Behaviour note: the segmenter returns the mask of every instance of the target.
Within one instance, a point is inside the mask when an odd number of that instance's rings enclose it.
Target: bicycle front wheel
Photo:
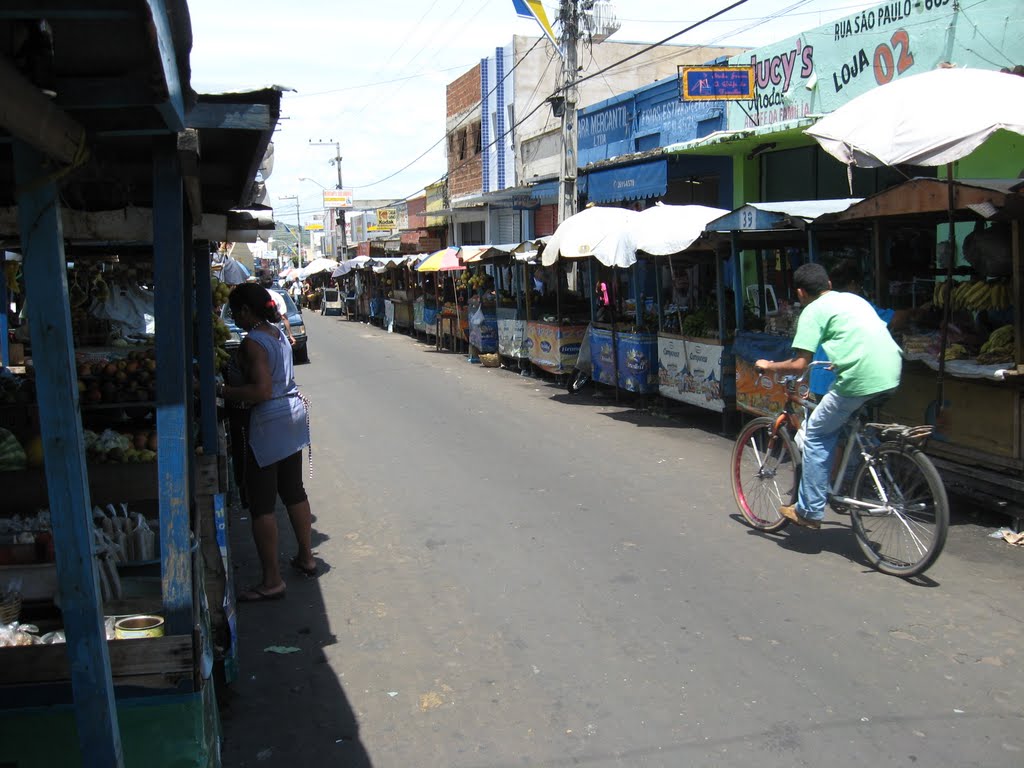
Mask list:
[[[745,520],[754,528],[768,532],[779,531],[790,522],[780,514],[779,507],[795,503],[799,480],[799,459],[794,445],[785,427],[774,432],[774,419],[761,417],[749,422],[740,433],[733,448],[731,464],[731,481],[735,500]]]
[[[868,511],[852,505],[850,511],[854,531],[859,545],[873,566],[883,573],[903,577],[909,577],[921,574],[935,562],[943,548],[949,528],[949,504],[945,489],[938,472],[930,460],[921,450],[887,442],[874,451],[873,462],[860,465],[851,488],[851,498],[885,507],[877,511]]]

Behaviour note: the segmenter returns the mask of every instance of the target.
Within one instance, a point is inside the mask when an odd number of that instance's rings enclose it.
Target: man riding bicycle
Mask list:
[[[780,514],[796,524],[813,529],[820,528],[828,498],[830,469],[842,429],[856,411],[873,397],[895,389],[899,384],[902,362],[900,349],[873,307],[864,299],[854,294],[832,290],[828,274],[822,265],[810,263],[801,266],[794,272],[793,281],[802,309],[793,343],[794,356],[790,360],[777,362],[760,359],[754,365],[759,372],[802,375],[820,344],[836,370],[836,380],[809,417],[805,428],[802,475],[796,505],[781,506]]]

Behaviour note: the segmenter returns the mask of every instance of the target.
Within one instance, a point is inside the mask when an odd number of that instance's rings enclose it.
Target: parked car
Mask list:
[[[285,289],[273,288],[267,288],[282,297],[288,310],[287,316],[295,342],[293,349],[293,360],[297,363],[309,363],[307,336],[301,311],[296,305]],[[236,325],[231,314],[229,305],[225,303],[221,313],[221,318],[230,332],[230,336],[225,345],[228,352],[232,352],[239,347],[247,332]],[[283,323],[278,323],[278,327],[284,330]]]

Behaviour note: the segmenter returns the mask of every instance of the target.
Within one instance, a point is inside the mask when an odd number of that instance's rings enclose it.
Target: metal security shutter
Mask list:
[[[505,243],[518,242],[516,235],[516,216],[515,211],[508,211],[506,212],[499,212],[497,220],[497,237],[495,242],[504,244]]]

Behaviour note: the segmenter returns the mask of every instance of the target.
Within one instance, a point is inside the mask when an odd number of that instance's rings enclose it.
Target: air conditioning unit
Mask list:
[[[613,3],[606,0],[595,0],[590,8],[585,11],[586,27],[594,43],[600,43],[612,35],[620,29],[621,24],[618,20]]]

